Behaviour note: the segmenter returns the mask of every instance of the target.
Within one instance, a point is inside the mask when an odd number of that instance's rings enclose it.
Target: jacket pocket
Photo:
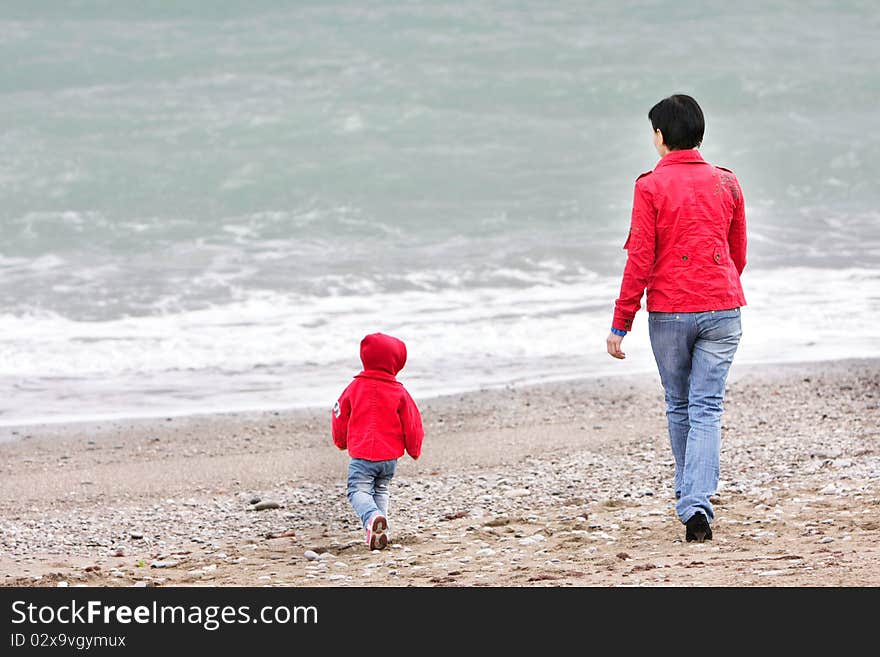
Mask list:
[[[635,232],[631,229],[628,235],[625,243],[622,249],[629,251],[633,250],[637,250],[641,242],[639,233],[636,230]]]
[[[729,249],[727,243],[716,243],[713,248],[711,256],[713,262],[717,265],[726,265],[729,261]]]

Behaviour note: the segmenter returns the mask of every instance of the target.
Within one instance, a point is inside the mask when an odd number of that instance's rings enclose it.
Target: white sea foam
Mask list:
[[[0,423],[15,423],[24,418],[77,415],[181,413],[326,404],[359,366],[356,349],[362,335],[378,330],[396,335],[407,341],[410,361],[403,375],[417,395],[423,396],[515,382],[654,371],[644,314],[640,314],[624,345],[629,358],[620,364],[603,353],[618,279],[593,275],[573,283],[512,288],[452,289],[352,296],[300,297],[257,292],[238,302],[195,311],[94,322],[73,321],[52,313],[22,316],[0,315],[0,379],[16,383],[4,403]],[[875,322],[880,313],[880,270],[828,270],[795,268],[747,272],[744,278],[749,304],[743,311],[744,336],[736,362],[770,362],[880,356],[880,333]]]
[[[365,122],[359,113],[353,113],[346,117],[342,124],[342,131],[346,133],[354,133],[362,131],[365,126]]]

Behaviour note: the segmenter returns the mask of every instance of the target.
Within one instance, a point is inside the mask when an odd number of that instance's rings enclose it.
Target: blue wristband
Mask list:
[[[623,337],[627,335],[627,332],[616,328],[612,327],[611,332],[616,335]]]

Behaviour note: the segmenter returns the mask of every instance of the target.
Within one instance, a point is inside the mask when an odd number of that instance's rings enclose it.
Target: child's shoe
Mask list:
[[[387,521],[385,517],[379,513],[372,515],[367,524],[366,533],[366,543],[370,550],[379,550],[383,549],[387,546],[388,540],[387,536],[385,532],[387,528]]]

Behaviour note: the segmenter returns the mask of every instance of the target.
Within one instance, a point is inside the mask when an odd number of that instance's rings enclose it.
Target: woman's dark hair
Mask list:
[[[701,144],[703,138],[705,126],[704,118],[701,108],[695,99],[690,96],[681,94],[675,94],[660,101],[649,111],[648,116],[655,131],[659,129],[662,133],[665,145],[671,150],[682,150],[696,148]]]

